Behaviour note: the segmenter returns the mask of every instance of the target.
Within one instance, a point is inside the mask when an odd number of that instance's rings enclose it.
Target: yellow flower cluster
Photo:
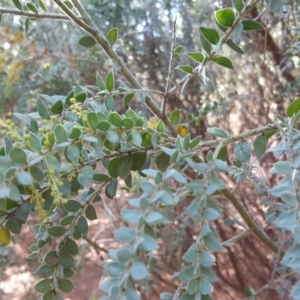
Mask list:
[[[48,173],[46,174],[47,180],[48,178],[47,187],[51,188],[51,194],[50,194],[54,199],[53,204],[56,205],[65,204],[69,201],[67,199],[63,198],[63,196],[61,192],[59,191],[59,187],[63,186],[63,182],[58,178],[55,175],[55,169],[51,167],[48,167]]]
[[[9,65],[8,70],[6,81],[6,86],[12,85],[18,81],[20,77],[20,73],[23,68],[24,68],[25,64],[23,61],[14,61]]]
[[[34,203],[35,205],[35,211],[37,212],[38,216],[38,222],[41,224],[43,224],[45,219],[47,216],[47,214],[43,208],[43,204],[45,203],[45,199],[43,199],[42,194],[33,186],[28,186],[27,189],[28,193],[29,191],[31,195],[31,203]]]
[[[52,131],[50,126],[46,126],[48,127],[40,128],[39,127],[39,132],[43,134],[44,138],[43,146],[42,149],[45,150],[51,150],[52,146],[52,144],[50,140],[50,138],[52,135]],[[43,120],[42,122],[46,122],[47,124],[47,120]]]
[[[7,66],[7,60],[5,56],[6,55],[0,55],[0,73],[4,72],[6,70]]]
[[[79,170],[76,162],[72,162],[72,169],[71,173],[68,176],[68,181],[71,182],[76,178],[78,173],[79,173]]]
[[[14,140],[24,141],[22,140],[24,139],[20,136],[15,127],[15,124],[9,119],[4,122],[1,119],[0,122],[0,126],[6,128],[1,131],[1,134],[5,136],[5,135],[10,134],[11,138]]]
[[[70,101],[73,104],[70,107],[70,108],[75,115],[76,113],[79,117],[81,119],[85,122],[89,121],[88,120],[87,117],[88,111],[83,109],[82,105],[81,103],[77,103],[75,98],[71,98]]]
[[[25,37],[24,38],[24,34],[18,31],[14,31],[13,36],[15,40],[16,41],[20,43],[23,42]]]

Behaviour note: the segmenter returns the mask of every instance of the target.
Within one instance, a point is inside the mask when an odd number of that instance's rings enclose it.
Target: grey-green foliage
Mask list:
[[[294,104],[288,108],[288,119],[278,116],[277,122],[269,127],[233,137],[221,128],[211,127],[207,132],[217,139],[203,142],[199,136],[192,139],[190,134],[181,134],[178,130],[178,136],[172,136],[173,126],[180,124],[180,113],[178,109],[172,112],[169,119],[151,100],[150,96],[116,63],[103,77],[96,75],[96,85],[86,87],[75,84],[67,95],[39,95],[35,112],[26,115],[18,113],[13,115],[20,122],[0,121],[5,144],[0,150],[0,209],[1,221],[0,241],[9,244],[10,233],[18,234],[33,210],[37,213],[39,223],[34,226],[36,242],[30,247],[32,260],[39,257],[42,263],[35,273],[42,278],[35,286],[35,290],[43,294],[43,299],[63,299],[59,292],[68,293],[75,287],[70,278],[74,275],[75,257],[79,252],[77,242],[89,232],[89,220],[95,220],[97,216],[94,206],[104,197],[114,200],[122,179],[130,192],[133,187],[133,175],[138,178],[138,190],[133,198],[128,200],[129,206],[121,210],[121,217],[127,222],[114,231],[114,237],[120,246],[110,251],[104,269],[108,277],[100,286],[107,295],[101,299],[141,299],[135,284],[151,278],[151,268],[155,260],[154,251],[159,249],[159,238],[164,227],[172,225],[173,220],[167,213],[178,205],[184,206],[184,218],[192,221],[197,229],[194,242],[182,256],[182,268],[172,275],[181,282],[176,293],[180,299],[211,299],[214,283],[218,280],[213,270],[215,263],[215,252],[224,249],[213,221],[221,219],[224,211],[218,197],[230,190],[226,176],[227,172],[238,183],[246,179],[251,180],[256,186],[256,194],[268,194],[263,204],[268,207],[265,220],[288,232],[292,243],[280,263],[299,275],[299,219],[298,215],[300,148],[299,144],[300,131],[295,127],[300,117],[299,107]],[[173,50],[178,57],[188,56],[195,64],[180,65],[176,68],[188,75],[170,89],[183,91],[188,81],[196,77],[202,85],[205,81],[205,68],[207,64],[214,63],[221,67],[233,69],[231,59],[219,53],[225,43],[238,54],[244,54],[238,44],[243,31],[263,29],[262,25],[255,21],[244,19],[256,1],[247,1],[248,6],[241,1],[233,1],[233,8],[217,9],[214,14],[215,23],[214,28],[199,26],[198,36],[201,52],[182,52],[183,48]],[[275,152],[277,161],[269,172],[284,177],[276,186],[270,187],[255,174],[253,150],[256,158],[260,159],[266,151],[270,128],[278,130],[281,142],[267,151]],[[103,38],[108,56],[112,59],[119,32],[114,27],[103,37],[93,31],[79,39],[79,45],[92,49]],[[154,125],[148,121],[143,112],[130,109],[132,99],[138,99],[161,119]],[[258,228],[249,221],[249,216],[229,197],[242,218],[264,244],[266,236],[257,234]],[[43,2],[36,6],[29,2],[24,8],[35,14],[45,9]],[[227,160],[227,144],[236,143],[234,147],[234,161]],[[204,161],[199,160],[198,151],[203,147],[216,147],[209,150]],[[299,282],[291,292],[295,300],[299,298]],[[121,114],[115,107],[120,99],[126,107]],[[161,293],[161,299],[172,299],[173,294]],[[277,12],[279,8],[269,1],[270,8]],[[54,239],[58,239],[58,245],[49,249]],[[257,135],[252,146],[247,139]],[[96,168],[99,163],[105,170],[100,173]],[[16,8],[21,9],[19,1],[13,1]],[[280,198],[283,203],[274,203],[274,198]],[[122,7],[118,7],[117,14],[125,11]],[[279,159],[284,154],[288,157],[285,161]],[[107,2],[104,7],[109,10],[111,6]],[[242,221],[232,220],[245,227]],[[71,3],[65,3],[72,9]]]
[[[146,169],[141,172],[148,176],[148,181],[140,181],[141,197],[129,200],[129,204],[135,209],[127,209],[122,211],[122,215],[128,223],[136,224],[133,228],[125,227],[115,230],[115,238],[126,246],[112,251],[110,255],[114,261],[107,264],[105,268],[108,275],[114,279],[105,281],[101,288],[110,294],[116,284],[120,290],[132,291],[132,280],[137,281],[148,278],[149,274],[145,264],[141,262],[138,255],[141,251],[150,252],[158,248],[157,239],[157,225],[167,225],[170,221],[163,211],[168,207],[176,205],[182,200],[179,195],[189,194],[194,199],[186,209],[186,215],[192,218],[196,224],[200,224],[201,231],[197,240],[188,250],[183,258],[187,266],[175,274],[183,284],[190,297],[199,297],[196,295],[209,295],[212,290],[211,284],[218,280],[210,268],[214,266],[215,258],[211,251],[217,251],[223,249],[218,239],[218,235],[210,222],[222,217],[222,210],[217,202],[211,195],[216,191],[226,187],[223,182],[218,179],[217,174],[220,170],[214,161],[207,165],[205,174],[209,180],[191,181],[185,187],[186,179],[179,171],[180,167],[179,162],[185,160],[194,171],[200,175],[204,173],[198,171],[196,165],[184,152],[189,150],[189,143],[186,148],[182,145],[182,150],[178,152],[177,162],[170,165],[169,169],[163,172],[150,169]],[[175,192],[168,183],[171,178],[183,186]],[[178,138],[177,143],[184,144],[184,138]]]
[[[271,151],[279,158],[284,157],[284,159],[274,163],[272,169],[269,171],[273,174],[279,174],[283,176],[282,180],[270,190],[271,197],[281,198],[283,204],[275,206],[273,204],[273,209],[267,217],[278,228],[288,233],[288,241],[286,241],[290,246],[281,260],[281,264],[287,268],[292,270],[298,275],[300,271],[298,262],[300,258],[299,248],[300,246],[299,234],[300,222],[298,213],[299,207],[299,186],[300,182],[299,165],[300,154],[299,149],[299,137],[300,132],[295,125],[298,123],[300,114],[297,112],[288,120],[279,118],[277,125],[282,135],[281,140],[278,145],[272,147],[267,151]],[[293,288],[291,292],[292,299],[299,299],[300,295],[299,280]]]

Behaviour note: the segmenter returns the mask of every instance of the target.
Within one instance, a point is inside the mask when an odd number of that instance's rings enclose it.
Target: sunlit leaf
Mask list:
[[[80,43],[78,44],[84,47],[89,48],[90,48],[96,45],[96,43],[95,39],[91,36],[85,36],[81,38],[78,43]]]
[[[180,111],[181,110],[177,109],[173,111],[172,112],[170,115],[170,120],[172,124],[176,126],[176,124],[177,126],[180,120]]]
[[[39,5],[43,11],[48,12],[47,8],[44,2],[42,1],[44,0],[39,0]]]
[[[186,53],[186,55],[196,62],[199,63],[201,63],[203,61],[204,57],[202,53],[198,52],[190,52]]]
[[[11,243],[10,242],[10,234],[9,230],[5,227],[1,227],[0,230],[0,243],[7,244]]]
[[[26,5],[29,10],[36,14],[39,14],[38,10],[35,5],[29,2],[27,2]]]
[[[110,93],[113,89],[115,84],[114,74],[113,71],[110,71],[107,75],[105,81],[106,88]]]
[[[296,114],[299,110],[300,112],[300,98],[299,98],[295,100],[287,107],[286,114],[290,117],[292,117],[293,114]]]
[[[118,36],[118,30],[117,28],[114,28],[110,29],[106,36],[107,39],[111,46],[113,46],[117,40]]]
[[[218,32],[214,29],[202,27],[200,27],[199,30],[207,40],[208,41],[212,44],[216,45],[219,42],[220,38]]]
[[[264,26],[260,23],[252,20],[245,20],[242,22],[243,26],[243,30],[247,31],[254,30],[264,30]]]
[[[233,65],[230,59],[224,56],[220,55],[215,55],[212,60],[217,64],[218,64],[225,67],[233,70]]]
[[[235,15],[234,11],[230,8],[226,8],[218,10],[215,13],[215,17],[218,23],[222,25],[223,26],[227,27],[231,27],[233,24],[235,20]]]
[[[23,10],[22,5],[20,1],[21,0],[12,0],[12,2],[16,8],[22,11]]]
[[[175,68],[178,69],[185,73],[191,74],[193,72],[193,68],[191,66],[187,65],[180,65]]]

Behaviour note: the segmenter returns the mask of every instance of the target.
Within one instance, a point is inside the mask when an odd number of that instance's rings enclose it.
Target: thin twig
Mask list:
[[[173,59],[174,51],[176,40],[176,24],[177,18],[176,15],[173,24],[173,32],[171,44],[171,50],[170,54],[169,67],[167,76],[166,80],[167,80],[166,84],[165,93],[164,97],[162,101],[162,105],[161,110],[163,115],[167,114],[166,113],[166,106],[168,99],[168,93],[170,85],[170,79],[173,63]]]
[[[225,138],[214,140],[207,141],[199,143],[196,149],[200,149],[206,147],[213,147],[218,146],[221,142],[223,146],[225,146],[231,143],[245,139],[268,132],[278,129],[278,127],[274,124],[269,124],[269,125],[258,128],[236,135]]]
[[[85,10],[80,1],[76,0],[72,0],[73,4],[77,10],[79,14],[83,19],[85,23],[90,25],[92,27],[97,28],[97,27],[90,17],[88,13]],[[100,33],[99,30],[98,33]]]
[[[37,14],[23,11],[11,9],[8,9],[0,7],[0,13],[3,14],[7,14],[16,15],[34,18],[37,19],[52,19],[69,21],[71,20],[65,15],[61,14]]]
[[[178,300],[179,299],[183,284],[182,282],[181,282],[174,294],[172,300]]]
[[[130,89],[126,90],[118,91],[118,90],[110,92],[111,93],[107,94],[106,95],[107,91],[103,91],[103,93],[98,93],[99,96],[103,96],[104,97],[118,95],[122,94],[135,93],[144,93],[155,94],[161,96],[165,95],[164,94],[163,92],[157,90],[145,89]]]
[[[263,63],[265,66],[266,53],[267,49],[268,37],[268,29],[269,13],[269,9],[267,6],[266,11],[266,18],[265,27],[264,44],[264,50]]]
[[[230,202],[238,212],[239,214],[250,229],[252,229],[252,232],[264,245],[282,258],[284,256],[285,252],[284,250],[280,249],[279,248],[273,241],[273,240],[269,238],[264,231],[263,232],[252,218],[244,207],[241,203],[229,189],[225,189],[219,191],[221,195],[225,196],[227,200],[231,201]]]
[[[275,281],[275,277],[277,270],[277,268],[280,263],[281,259],[280,255],[275,256],[274,267],[273,269],[270,277],[269,282],[273,282]],[[285,240],[284,239],[284,233],[282,229],[281,231],[281,242],[278,249],[279,251],[280,252],[283,248]],[[268,288],[266,292],[265,298],[268,299],[268,297],[270,289]]]
[[[265,285],[261,288],[255,291],[255,294],[251,297],[256,296],[263,291],[267,289],[268,289],[276,284],[279,284],[281,280],[282,280],[287,277],[293,275],[295,275],[295,272],[293,271],[283,274],[283,275],[276,279],[271,280]],[[242,300],[248,300],[251,298],[249,297],[245,298],[240,299]],[[269,298],[265,298],[263,299],[267,299]]]
[[[88,243],[89,244],[94,248],[98,255],[99,253],[100,255],[100,251],[101,252],[109,253],[107,252],[109,251],[104,248],[100,246],[95,242],[93,241],[85,235],[83,235],[83,239],[87,241]]]
[[[53,0],[68,17],[70,19],[76,23],[80,27],[91,34],[93,36],[95,36],[97,34],[97,30],[91,26],[90,26],[83,21],[81,17],[79,17],[72,12],[61,0]]]
[[[290,0],[291,4],[291,9],[293,20],[294,26],[298,25],[297,24],[295,15],[294,6],[294,0]]]
[[[252,232],[252,229],[248,228],[240,232],[231,238],[223,242],[222,245],[226,246],[231,247],[231,243],[232,244],[245,236]]]

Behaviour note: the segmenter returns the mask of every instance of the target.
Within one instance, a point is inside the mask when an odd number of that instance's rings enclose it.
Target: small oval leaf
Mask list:
[[[237,159],[238,160],[242,162],[247,162],[250,160],[251,154],[251,148],[248,142],[244,140],[239,142],[238,142],[236,146],[235,145],[234,153]]]
[[[0,230],[0,243],[7,244],[11,243],[10,242],[10,233],[8,229],[4,227],[1,227]]]
[[[264,30],[264,26],[260,23],[252,20],[245,20],[242,22],[243,26],[243,30],[247,31],[256,30]]]
[[[235,20],[235,15],[234,11],[230,8],[224,8],[226,9],[221,9],[215,12],[215,17],[218,23],[222,25],[223,26],[227,27],[231,27],[233,24]]]
[[[187,55],[187,56],[193,60],[198,63],[202,63],[204,58],[203,54],[199,52],[189,52],[185,54]]]
[[[115,84],[114,74],[113,71],[110,71],[107,75],[105,81],[106,88],[110,93],[113,89]]]
[[[26,5],[29,10],[36,14],[39,14],[38,10],[34,4],[27,2]]]
[[[297,113],[300,109],[300,98],[299,98],[295,100],[288,106],[286,113],[289,117],[292,117],[292,115]]]
[[[86,36],[82,37],[79,41],[79,45],[84,46],[82,47],[90,48],[94,46],[95,46],[96,42],[94,38],[91,36]]]
[[[267,147],[267,138],[263,135],[259,136],[257,136],[254,141],[254,149],[255,155],[259,158],[261,158],[265,152]]]
[[[212,44],[215,45],[219,42],[220,38],[218,32],[214,29],[202,27],[200,27],[199,30],[207,40],[208,41]]]
[[[230,39],[228,40],[227,40],[226,44],[234,51],[240,54],[244,54],[244,51],[235,43]]]
[[[26,153],[21,148],[17,147],[14,147],[10,149],[9,153],[9,157],[12,162],[18,164],[22,164],[26,163],[27,159]]]
[[[22,11],[23,10],[21,2],[18,0],[12,0],[13,3],[16,8]]]
[[[94,220],[97,219],[97,216],[95,208],[90,204],[89,204],[86,209],[85,212],[86,217],[90,220]]]
[[[66,228],[56,225],[58,226],[52,226],[47,229],[47,232],[50,236],[57,237],[63,236],[66,232]]]
[[[175,68],[178,69],[185,73],[191,74],[193,72],[193,68],[191,66],[187,65],[180,65]]]
[[[118,36],[118,30],[117,28],[113,28],[107,33],[106,37],[111,46],[113,46],[117,40]]]
[[[214,61],[215,63],[230,69],[233,70],[233,65],[230,59],[224,56],[220,55],[215,55],[213,59],[213,63]]]
[[[232,0],[232,3],[236,10],[240,12],[244,7],[244,4],[242,0]]]

